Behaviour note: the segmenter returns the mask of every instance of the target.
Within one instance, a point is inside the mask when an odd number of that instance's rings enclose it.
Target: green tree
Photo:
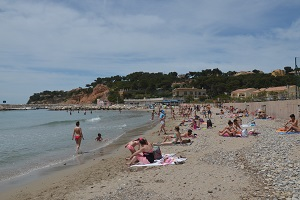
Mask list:
[[[284,69],[285,70],[285,74],[290,74],[288,73],[293,71],[292,67],[288,66],[285,66]]]

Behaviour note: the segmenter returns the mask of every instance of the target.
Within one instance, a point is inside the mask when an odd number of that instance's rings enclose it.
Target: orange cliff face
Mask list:
[[[94,102],[98,99],[105,101],[107,101],[108,94],[109,92],[109,88],[106,86],[101,84],[97,84],[93,89],[92,93],[86,94],[83,90],[78,88],[70,91],[71,92],[76,93],[78,93],[73,95],[63,103],[70,104],[79,104],[77,103],[83,104],[87,104],[96,103]]]

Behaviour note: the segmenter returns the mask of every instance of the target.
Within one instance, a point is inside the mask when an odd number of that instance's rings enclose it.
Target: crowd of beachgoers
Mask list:
[[[152,110],[147,110],[150,120],[157,124],[151,129],[141,132],[139,136],[127,141],[107,157],[96,159],[93,164],[83,168],[79,166],[77,170],[70,172],[65,176],[57,178],[49,183],[44,181],[45,187],[37,192],[31,186],[18,192],[12,197],[19,197],[25,194],[26,199],[46,199],[50,197],[54,199],[87,199],[91,200],[110,199],[189,199],[290,199],[294,200],[300,198],[300,164],[299,160],[300,140],[297,131],[298,121],[293,113],[285,119],[275,119],[267,115],[265,111],[260,109],[251,111],[234,108],[222,106],[183,104],[179,106],[158,106]],[[81,171],[75,176],[71,174]]]

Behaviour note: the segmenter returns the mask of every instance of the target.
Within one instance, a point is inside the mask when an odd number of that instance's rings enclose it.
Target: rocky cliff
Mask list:
[[[55,91],[51,92],[49,91],[45,91],[41,93],[37,93],[31,96],[27,104],[87,104],[96,103],[97,99],[99,99],[103,101],[108,101],[108,97],[109,89],[106,85],[99,84],[92,88],[78,88],[68,91]]]
[[[79,104],[77,103],[83,104],[87,104],[96,103],[97,99],[104,100],[102,101],[107,101],[107,100],[109,89],[107,86],[100,84],[102,85],[96,85],[98,86],[94,87],[92,93],[86,93],[86,91],[78,88],[73,90],[69,91],[73,93],[74,91],[75,90],[79,91],[79,93],[75,92],[76,95],[74,95],[69,98],[64,102],[67,104]]]

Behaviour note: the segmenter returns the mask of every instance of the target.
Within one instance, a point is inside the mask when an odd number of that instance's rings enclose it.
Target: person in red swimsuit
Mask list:
[[[76,152],[79,153],[79,150],[81,143],[82,138],[84,141],[82,130],[79,126],[80,124],[78,120],[76,123],[76,127],[74,129],[72,137],[72,139],[73,141],[75,137],[76,147]]]

